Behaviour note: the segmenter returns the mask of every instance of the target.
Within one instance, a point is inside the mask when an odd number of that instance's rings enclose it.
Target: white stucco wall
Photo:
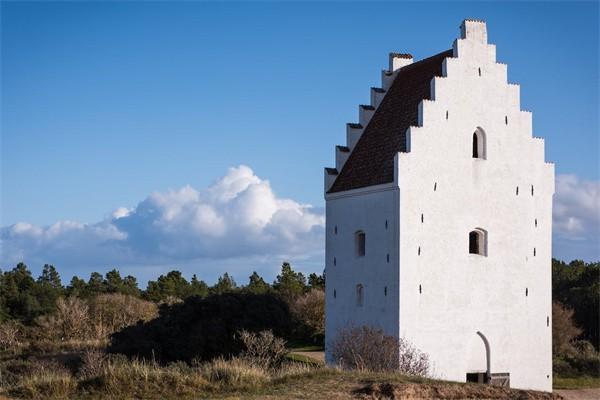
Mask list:
[[[397,337],[399,328],[398,255],[399,244],[398,231],[398,189],[394,184],[344,192],[330,197],[326,203],[326,263],[325,272],[327,285],[326,290],[326,351],[329,347],[329,339],[335,338],[335,332],[346,327],[367,325],[383,329],[386,333]],[[357,256],[355,238],[356,231],[363,231],[366,236],[366,251],[364,256]],[[363,306],[357,306],[356,285],[363,284]],[[330,361],[329,351],[325,354]]]
[[[554,186],[554,167],[544,161],[544,144],[542,139],[532,137],[531,113],[520,110],[519,86],[507,83],[507,66],[496,62],[495,46],[487,44],[486,24],[468,20],[454,46],[454,57],[444,60],[444,77],[435,78],[432,87],[432,101],[424,101],[420,106],[419,127],[409,128],[410,152],[397,154],[397,182],[389,185],[390,191],[378,191],[373,187],[326,196],[327,220],[326,266],[327,286],[326,309],[326,341],[330,341],[344,324],[381,326],[391,334],[405,337],[430,356],[436,377],[465,382],[466,372],[486,371],[486,355],[483,341],[477,332],[481,332],[490,343],[491,373],[510,373],[511,387],[552,391],[551,322],[551,221]],[[469,254],[469,232],[477,227],[488,232],[487,256]],[[486,159],[472,159],[472,134],[479,127],[486,135]],[[362,259],[355,257],[353,234],[358,228],[367,232],[367,255]],[[366,295],[363,307],[356,308],[355,285],[364,281]],[[388,285],[388,297],[383,299],[383,287]],[[384,230],[383,221],[395,221]],[[390,265],[386,261],[387,252],[390,256]],[[331,266],[335,255],[337,266]],[[338,295],[332,299],[334,287]],[[336,224],[338,235],[332,233]]]

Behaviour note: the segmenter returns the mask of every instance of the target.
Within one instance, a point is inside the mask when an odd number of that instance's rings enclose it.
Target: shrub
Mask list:
[[[241,358],[253,366],[265,369],[273,368],[280,365],[287,351],[285,345],[285,340],[275,337],[271,331],[262,331],[257,334],[243,330],[239,332],[239,336],[245,348],[241,353]]]
[[[113,333],[139,321],[146,321],[156,317],[158,312],[156,304],[142,300],[133,296],[116,293],[104,294],[85,300],[76,297],[58,298],[56,306],[56,310],[53,314],[42,316],[37,319],[39,337],[38,342],[45,340],[66,342],[71,341],[106,340]]]
[[[553,302],[552,307],[552,329],[553,341],[552,339],[553,355],[558,356],[568,353],[572,348],[571,343],[576,337],[580,335],[582,331],[574,325],[573,316],[574,311],[565,307],[561,304],[557,302]]]
[[[53,314],[41,316],[36,321],[40,328],[40,332],[42,337],[50,339],[55,339],[63,341],[73,339],[82,339],[86,338],[89,332],[89,309],[87,303],[83,300],[75,297],[61,298],[56,301],[56,309]]]
[[[92,336],[98,339],[106,339],[112,334],[128,326],[135,324],[140,321],[148,321],[155,318],[158,314],[158,308],[155,303],[143,300],[133,296],[117,293],[99,295],[89,300],[91,329]]]
[[[106,365],[106,357],[105,353],[97,349],[86,349],[81,358],[81,366],[78,372],[78,377],[83,379],[87,379],[98,376],[102,373]]]
[[[292,310],[297,320],[307,328],[310,337],[318,340],[324,338],[325,308],[325,295],[323,290],[313,289],[312,290],[297,298],[292,305]]]
[[[15,350],[21,343],[22,330],[23,326],[14,320],[11,320],[0,323],[0,350]]]
[[[243,344],[235,337],[236,333],[242,330],[257,332],[270,329],[278,337],[288,337],[291,330],[291,315],[287,304],[275,295],[269,294],[258,295],[249,293],[231,292],[204,298],[190,296],[182,303],[161,307],[159,317],[153,320],[128,327],[112,335],[109,352],[126,354],[131,357],[155,358],[161,362],[180,361],[190,362],[194,359],[207,360],[220,356],[228,357],[239,354],[243,349]]]
[[[333,357],[342,368],[373,371],[397,371],[404,374],[420,376],[427,376],[429,372],[429,356],[417,349],[405,339],[398,339],[391,336],[385,335],[383,331],[365,326],[342,329],[331,344]]]

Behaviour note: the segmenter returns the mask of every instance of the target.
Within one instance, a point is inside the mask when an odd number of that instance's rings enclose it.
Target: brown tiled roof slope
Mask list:
[[[406,152],[406,130],[411,126],[417,125],[418,105],[423,99],[430,99],[430,84],[433,77],[442,75],[442,63],[445,58],[452,57],[452,49],[403,67],[399,72],[395,80],[371,119],[332,187],[327,193],[331,193],[392,182],[394,175],[394,157],[396,152]]]

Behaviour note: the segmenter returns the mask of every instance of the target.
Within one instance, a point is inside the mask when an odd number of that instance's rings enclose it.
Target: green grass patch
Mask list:
[[[567,377],[553,376],[553,389],[571,389],[594,388],[600,388],[600,377],[585,376],[575,377]]]
[[[304,346],[292,347],[291,350],[293,352],[303,352],[320,351],[324,351],[324,347],[319,345],[308,345]]]
[[[323,364],[318,360],[314,359],[314,358],[299,354],[295,353],[289,353],[286,355],[286,359],[290,361],[303,363],[312,365],[319,366]]]

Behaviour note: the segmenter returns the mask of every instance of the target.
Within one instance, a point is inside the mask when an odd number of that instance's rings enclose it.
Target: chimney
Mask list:
[[[389,71],[394,72],[401,68],[405,66],[413,63],[413,57],[411,54],[403,53],[389,53]]]

